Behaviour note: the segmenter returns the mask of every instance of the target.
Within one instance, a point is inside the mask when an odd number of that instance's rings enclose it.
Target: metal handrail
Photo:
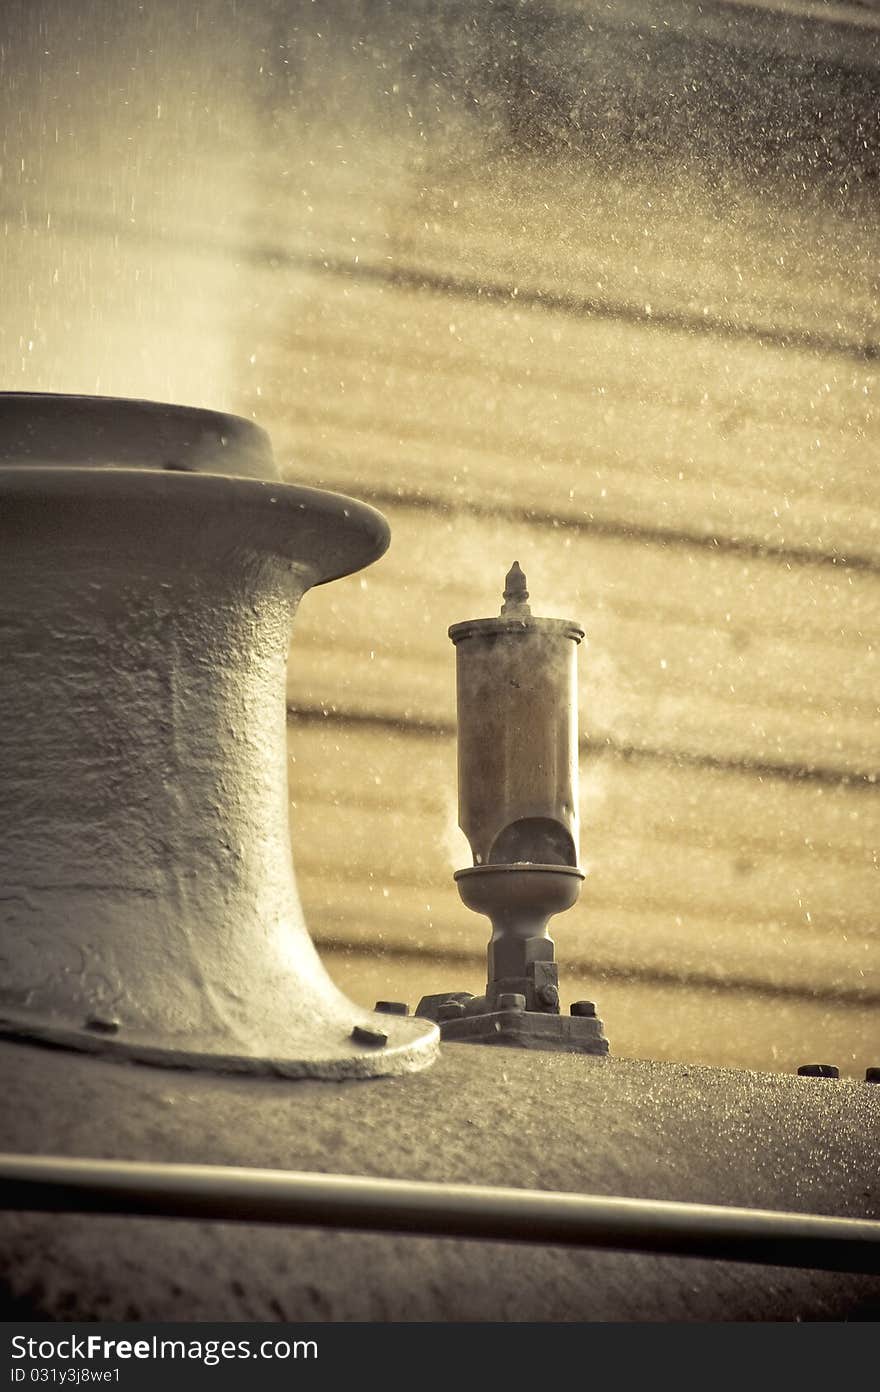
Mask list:
[[[48,1212],[67,1212],[296,1225],[597,1248],[880,1275],[880,1222],[875,1221],[688,1203],[505,1188],[245,1168],[0,1154],[0,1209]]]

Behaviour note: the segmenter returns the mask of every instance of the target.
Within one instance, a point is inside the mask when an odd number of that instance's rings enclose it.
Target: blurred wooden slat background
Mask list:
[[[787,1070],[820,1058],[854,1074],[880,1061],[878,702],[880,698],[880,473],[877,468],[878,258],[877,14],[869,10],[765,4],[546,3],[369,5],[270,3],[196,34],[165,0],[147,17],[125,16],[114,43],[132,59],[140,156],[104,114],[71,104],[80,143],[99,120],[105,169],[71,165],[69,144],[44,138],[51,113],[41,87],[20,146],[38,174],[16,173],[2,254],[10,310],[0,336],[7,385],[176,396],[254,415],[270,430],[287,479],[346,491],[379,504],[392,522],[392,550],[371,570],[306,595],[291,646],[288,693],[294,863],[312,931],[336,980],[359,1001],[481,987],[486,924],[460,906],[450,874],[468,858],[455,824],[454,656],[447,625],[497,611],[504,572],[516,556],[528,574],[535,612],[579,619],[588,633],[580,658],[583,898],[554,928],[568,998],[595,997],[618,1053]],[[80,70],[96,76],[100,50],[87,50]]]

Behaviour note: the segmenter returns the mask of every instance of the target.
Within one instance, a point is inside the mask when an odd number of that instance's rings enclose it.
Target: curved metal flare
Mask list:
[[[522,863],[506,865],[496,864],[468,867],[453,874],[462,902],[469,908],[490,918],[493,930],[488,949],[489,983],[526,977],[536,961],[554,960],[554,944],[546,928],[550,918],[571,908],[578,899],[585,876],[581,870],[571,866]]]
[[[0,799],[0,1034],[169,1065],[322,1077],[370,1076],[422,1067],[434,1056],[438,1034],[426,1021],[372,1015],[349,1002],[328,979],[306,929],[293,876],[288,825],[285,682],[290,623],[307,589],[368,565],[385,551],[390,533],[382,515],[352,498],[279,482],[267,435],[246,420],[182,407],[104,399],[0,395],[0,625],[6,650],[0,668],[0,761],[4,774]]]

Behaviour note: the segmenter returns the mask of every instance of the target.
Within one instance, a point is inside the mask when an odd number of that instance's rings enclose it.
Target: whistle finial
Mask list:
[[[527,602],[529,597],[526,578],[518,562],[514,561],[506,577],[501,612],[502,617],[509,614],[513,617],[525,617],[531,615],[531,609]]]

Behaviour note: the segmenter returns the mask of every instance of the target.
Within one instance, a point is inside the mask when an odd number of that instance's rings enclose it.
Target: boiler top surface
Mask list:
[[[455,1183],[493,1184],[874,1218],[880,1216],[876,1158],[880,1137],[880,1086],[642,1061],[445,1045],[435,1066],[410,1077],[341,1084],[176,1073],[0,1044],[0,1072],[7,1103],[0,1127],[0,1149],[23,1152],[296,1169]],[[870,1277],[638,1254],[298,1228],[80,1216],[0,1215],[0,1297],[22,1318],[312,1320],[763,1320],[878,1318],[880,1281]]]

